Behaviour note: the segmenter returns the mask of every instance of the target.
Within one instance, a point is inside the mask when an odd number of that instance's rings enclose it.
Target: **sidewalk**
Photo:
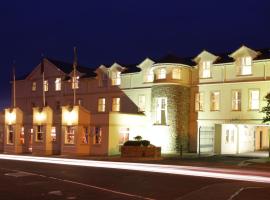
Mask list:
[[[224,168],[229,169],[240,169],[255,170],[266,171],[270,172],[270,158],[261,158],[242,156],[236,156],[214,155],[201,155],[200,157],[194,153],[185,153],[181,159],[179,155],[164,155],[160,158],[148,158],[144,157],[140,158],[124,158],[120,156],[64,156],[66,155],[52,156],[59,158],[69,158],[80,159],[91,160],[102,161],[123,162],[140,163],[157,164],[172,165],[202,167]]]

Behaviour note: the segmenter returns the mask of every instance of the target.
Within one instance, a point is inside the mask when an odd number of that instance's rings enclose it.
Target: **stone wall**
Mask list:
[[[152,87],[152,115],[153,125],[155,122],[156,105],[155,99],[158,97],[167,97],[167,124],[165,125],[169,126],[170,141],[169,148],[167,152],[173,153],[177,153],[180,151],[180,147],[182,144],[183,151],[188,151],[188,140],[189,120],[190,98],[190,88],[185,86],[176,85],[170,84],[172,85],[156,85]]]

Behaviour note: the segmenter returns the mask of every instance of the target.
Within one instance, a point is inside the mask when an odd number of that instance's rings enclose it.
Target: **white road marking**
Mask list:
[[[154,200],[156,199],[141,196],[139,195],[122,192],[105,188],[92,185],[79,182],[63,179],[58,178],[35,173],[31,173],[23,171],[8,169],[4,168],[0,168],[0,169],[12,171],[16,172],[14,173],[9,173],[12,174],[30,174],[34,176],[39,176],[39,177],[52,179],[58,181],[74,184],[86,187],[111,193],[123,196],[131,197],[139,199],[148,200]],[[54,195],[61,196],[63,195],[61,191],[50,191],[52,192],[48,192],[48,194]],[[69,197],[66,199],[76,199],[76,197]]]
[[[86,160],[75,159],[53,158],[45,157],[29,156],[13,155],[1,154],[0,159],[24,161],[43,163],[58,164],[78,166],[94,167],[101,168],[119,169],[139,171],[160,173],[182,175],[202,177],[215,178],[233,180],[255,182],[266,183],[270,183],[270,173],[266,172],[263,173],[254,171],[235,170],[227,169],[219,169],[203,167],[182,166],[170,165],[150,164],[119,162],[100,161]]]

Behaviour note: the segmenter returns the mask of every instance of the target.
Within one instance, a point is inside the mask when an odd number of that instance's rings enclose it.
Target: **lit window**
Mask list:
[[[120,112],[118,111],[120,111],[120,98],[113,98],[112,101],[112,111]]]
[[[121,80],[120,73],[121,72],[115,71],[113,73],[112,71],[112,76],[111,77],[112,81],[112,85],[120,85],[121,84]]]
[[[106,99],[104,98],[99,98],[98,101],[98,112],[105,112]]]
[[[102,128],[100,127],[95,127],[94,129],[93,140],[93,144],[101,144],[102,138]]]
[[[51,130],[51,140],[52,142],[56,142],[56,127],[52,127]]]
[[[153,82],[154,78],[154,75],[153,70],[150,69],[146,71],[144,80],[146,81],[144,82]]]
[[[196,93],[195,98],[195,111],[203,111],[204,103],[204,94],[202,93]]]
[[[21,127],[20,138],[20,144],[24,144],[24,127]]]
[[[158,97],[160,98],[156,98],[156,121],[155,123],[157,124],[166,125],[167,121],[167,98],[163,97]]]
[[[13,125],[8,125],[7,135],[8,133],[7,140],[7,144],[14,144],[14,129]]]
[[[211,62],[209,61],[203,61],[201,64],[201,76],[199,77],[204,78],[210,78],[211,76]]]
[[[32,82],[32,91],[36,91],[36,82]]]
[[[173,68],[172,71],[172,79],[180,80],[181,78],[181,69],[179,68]]]
[[[233,91],[232,92],[232,110],[237,111],[241,110],[241,92],[239,90],[235,90]]]
[[[211,111],[216,111],[220,110],[220,92],[216,92],[218,91],[214,92],[211,92],[211,98],[210,96],[211,100],[210,98],[211,104]]]
[[[157,79],[166,79],[166,69],[164,68],[159,68],[157,71]]]
[[[75,77],[72,77],[72,89],[78,89],[79,87],[79,76]]]
[[[129,140],[129,131],[130,133],[129,128],[120,128],[120,134],[119,141],[119,145],[123,145],[125,142]]]
[[[138,105],[138,111],[140,112],[144,112],[145,111],[145,107],[146,101],[145,95],[141,95],[139,96]]]
[[[241,58],[240,59],[240,63],[238,67],[239,67],[239,74],[242,75],[248,75],[252,74],[252,58],[250,57],[243,57]]]
[[[260,94],[259,90],[249,90],[249,109],[252,110],[259,110],[259,102]]]
[[[61,91],[61,78],[56,78],[55,83],[55,90],[57,91]]]
[[[42,125],[38,125],[36,131],[36,141],[39,142],[43,141],[43,139],[44,127]]]
[[[84,129],[82,137],[82,143],[84,144],[88,144],[88,134],[89,136],[88,131],[88,127],[84,127],[83,131]]]
[[[48,80],[44,80],[43,84],[43,88],[46,93],[48,90]]]
[[[75,127],[73,126],[67,126],[65,130],[65,144],[75,144]]]

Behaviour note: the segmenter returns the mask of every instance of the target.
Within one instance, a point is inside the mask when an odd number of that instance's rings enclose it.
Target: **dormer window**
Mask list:
[[[239,60],[240,62],[238,68],[239,66],[239,75],[251,75],[252,73],[252,58],[250,57],[243,57],[239,58]]]
[[[159,68],[157,71],[157,79],[166,79],[166,69],[164,68]]]
[[[149,70],[145,73],[145,82],[153,82],[154,76],[153,72],[151,69]]]
[[[201,76],[199,77],[204,78],[210,78],[211,76],[211,62],[209,61],[203,61],[201,64]]]
[[[172,71],[172,79],[179,80],[181,79],[181,69],[179,68],[173,68]]]
[[[121,72],[116,71],[112,72],[111,76],[112,84],[113,85],[120,85],[121,84],[121,80],[120,73]]]

